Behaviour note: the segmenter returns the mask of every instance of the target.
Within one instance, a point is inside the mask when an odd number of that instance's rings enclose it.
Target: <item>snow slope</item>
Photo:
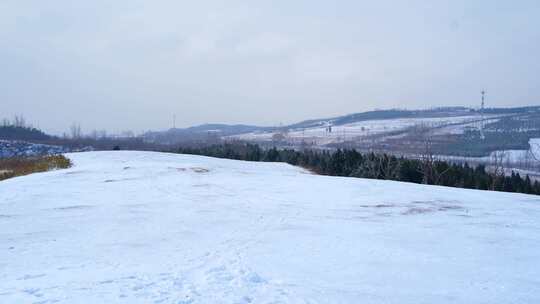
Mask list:
[[[254,163],[192,156],[143,152],[89,152],[67,155],[76,163],[73,168],[16,178],[0,182],[0,303],[416,303],[540,303],[540,198],[526,195],[475,191],[383,181],[317,176],[286,164]]]

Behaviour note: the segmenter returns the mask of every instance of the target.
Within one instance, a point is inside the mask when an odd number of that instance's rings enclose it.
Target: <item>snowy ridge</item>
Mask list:
[[[120,151],[67,154],[76,163],[73,168],[10,179],[0,183],[0,303],[534,303],[540,301],[540,198],[526,195],[467,190],[384,181],[318,176],[285,164],[256,163],[161,153]]]

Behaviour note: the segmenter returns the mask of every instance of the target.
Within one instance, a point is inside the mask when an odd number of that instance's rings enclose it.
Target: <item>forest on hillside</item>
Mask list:
[[[307,150],[303,151],[276,148],[264,149],[254,144],[231,143],[204,147],[181,147],[173,152],[239,160],[271,162],[285,162],[296,166],[300,166],[318,174],[326,175],[365,178],[397,181],[472,189],[523,193],[540,195],[540,183],[531,179],[528,175],[522,176],[517,172],[506,173],[504,168],[495,168],[489,171],[484,165],[470,166],[466,164],[457,164],[436,159],[433,155],[424,155],[418,159],[410,159],[382,153],[361,153],[353,149],[339,149],[335,151],[319,150]]]

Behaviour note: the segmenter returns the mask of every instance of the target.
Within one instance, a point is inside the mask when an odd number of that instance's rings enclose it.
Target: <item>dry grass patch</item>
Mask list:
[[[20,157],[4,159],[0,159],[0,180],[4,180],[10,178],[38,172],[42,172],[59,169],[68,168],[72,165],[71,161],[63,155],[55,155],[53,156],[29,157]]]

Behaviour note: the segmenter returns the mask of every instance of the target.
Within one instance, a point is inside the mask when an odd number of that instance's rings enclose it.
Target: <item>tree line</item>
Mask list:
[[[233,143],[227,143],[218,145],[199,147],[181,147],[174,151],[178,153],[201,155],[222,158],[251,161],[276,162],[285,162],[296,166],[300,166],[321,175],[353,177],[388,180],[472,189],[514,192],[540,195],[540,182],[531,180],[528,174],[524,177],[514,171],[509,175],[504,172],[492,172],[483,165],[471,166],[467,164],[458,164],[427,157],[416,159],[395,156],[383,153],[361,153],[353,149],[339,149],[334,151],[320,150],[309,150],[301,151],[290,149],[263,149],[255,144]]]
[[[46,140],[52,138],[40,130],[35,128],[31,125],[27,124],[25,118],[21,115],[15,115],[12,121],[6,118],[2,119],[0,126],[0,139],[11,140]]]

